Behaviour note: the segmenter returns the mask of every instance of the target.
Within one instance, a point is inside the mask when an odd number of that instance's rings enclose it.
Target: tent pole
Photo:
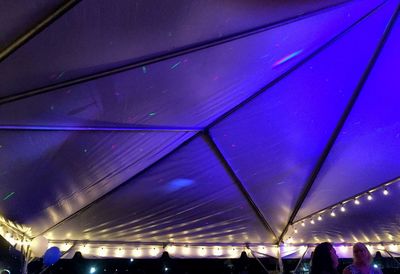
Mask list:
[[[268,273],[269,273],[267,269],[256,255],[255,256],[253,252],[250,248],[250,251],[252,255],[257,261],[267,274]]]
[[[279,273],[284,273],[284,267],[282,258],[282,254],[281,250],[282,246],[283,245],[279,244],[277,249],[278,257],[279,269]]]
[[[300,267],[301,263],[303,260],[309,248],[309,246],[307,246],[307,247],[303,254],[302,255],[302,256],[299,261],[294,271],[293,272],[293,273],[297,273],[298,268]]]
[[[384,250],[391,258],[395,260],[398,265],[400,265],[400,262],[391,254],[392,253],[387,250],[385,248]]]

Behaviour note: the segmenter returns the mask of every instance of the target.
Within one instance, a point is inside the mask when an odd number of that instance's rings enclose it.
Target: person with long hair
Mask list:
[[[336,254],[336,251],[330,242],[325,242],[318,245],[315,249],[312,256],[311,265],[311,274],[338,274],[337,268],[338,266],[338,258]]]
[[[343,274],[382,274],[381,270],[372,266],[372,258],[371,254],[365,244],[361,243],[356,243],[353,247],[353,263],[345,268],[343,272]]]

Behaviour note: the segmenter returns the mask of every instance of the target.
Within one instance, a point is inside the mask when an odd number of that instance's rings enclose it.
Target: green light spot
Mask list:
[[[3,198],[3,201],[7,200],[12,197],[15,193],[16,192],[12,192],[10,193]]]

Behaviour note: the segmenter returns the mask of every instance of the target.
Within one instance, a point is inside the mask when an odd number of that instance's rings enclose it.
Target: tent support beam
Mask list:
[[[138,61],[134,63],[127,65],[107,70],[89,75],[42,87],[20,92],[20,93],[0,98],[0,105],[37,95],[53,91],[54,90],[78,84],[89,81],[108,76],[128,70],[144,66],[147,66],[158,62],[202,50],[239,39],[249,36],[271,29],[285,25],[296,21],[304,19],[329,10],[337,8],[351,1],[352,0],[346,0],[331,6],[322,8],[303,14],[295,16],[254,28],[220,38],[189,46],[184,47],[174,51],[163,54],[147,59]],[[43,27],[49,24],[64,13],[59,11],[58,16],[53,15],[52,20],[48,19],[42,28],[38,28],[34,33],[35,34],[41,31]],[[78,0],[70,0],[71,4],[71,7],[76,4]],[[15,50],[23,44],[20,43],[15,46]],[[14,50],[9,50],[10,54]],[[25,43],[29,38],[24,40]],[[64,8],[64,12],[68,9]]]
[[[235,183],[246,200],[258,218],[267,230],[271,232],[274,236],[277,240],[277,236],[271,227],[258,207],[245,187],[232,168],[212,138],[208,130],[202,136],[216,156],[220,161],[228,174]]]
[[[366,68],[358,83],[352,96],[347,104],[345,109],[340,118],[327,144],[307,181],[307,182],[291,214],[287,224],[284,229],[279,238],[278,244],[282,242],[284,237],[287,232],[290,225],[292,225],[296,216],[307,196],[321,169],[329,154],[341,131],[345,123],[357,100],[359,95],[371,72],[390,34],[400,10],[400,3],[395,10],[387,25],[385,30],[378,45],[370,59]]]
[[[76,4],[80,2],[79,0],[70,0],[59,7],[52,13],[43,20],[36,25],[14,41],[0,52],[0,63],[4,60],[19,48],[22,46],[48,26],[51,24],[76,5]]]
[[[197,127],[187,127],[165,126],[145,126],[135,125],[131,126],[129,124],[125,125],[115,126],[110,127],[100,126],[102,127],[92,126],[48,126],[26,125],[0,125],[0,131],[91,131],[89,132],[98,131],[111,131],[134,132],[198,132],[203,130],[203,128]]]

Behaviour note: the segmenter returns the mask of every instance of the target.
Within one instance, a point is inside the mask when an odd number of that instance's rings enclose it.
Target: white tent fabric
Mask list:
[[[266,256],[301,257],[308,247],[323,241],[330,241],[341,246],[342,256],[349,256],[348,245],[358,241],[367,242],[372,248],[396,250],[399,243],[400,139],[399,84],[396,80],[399,62],[400,26],[399,0],[340,1],[222,1],[104,1],[21,1],[0,4],[0,61],[0,214],[7,219],[30,228],[30,237],[43,235],[71,255],[78,250],[93,257],[156,257],[165,249],[175,257],[237,257],[242,250],[254,250]]]

